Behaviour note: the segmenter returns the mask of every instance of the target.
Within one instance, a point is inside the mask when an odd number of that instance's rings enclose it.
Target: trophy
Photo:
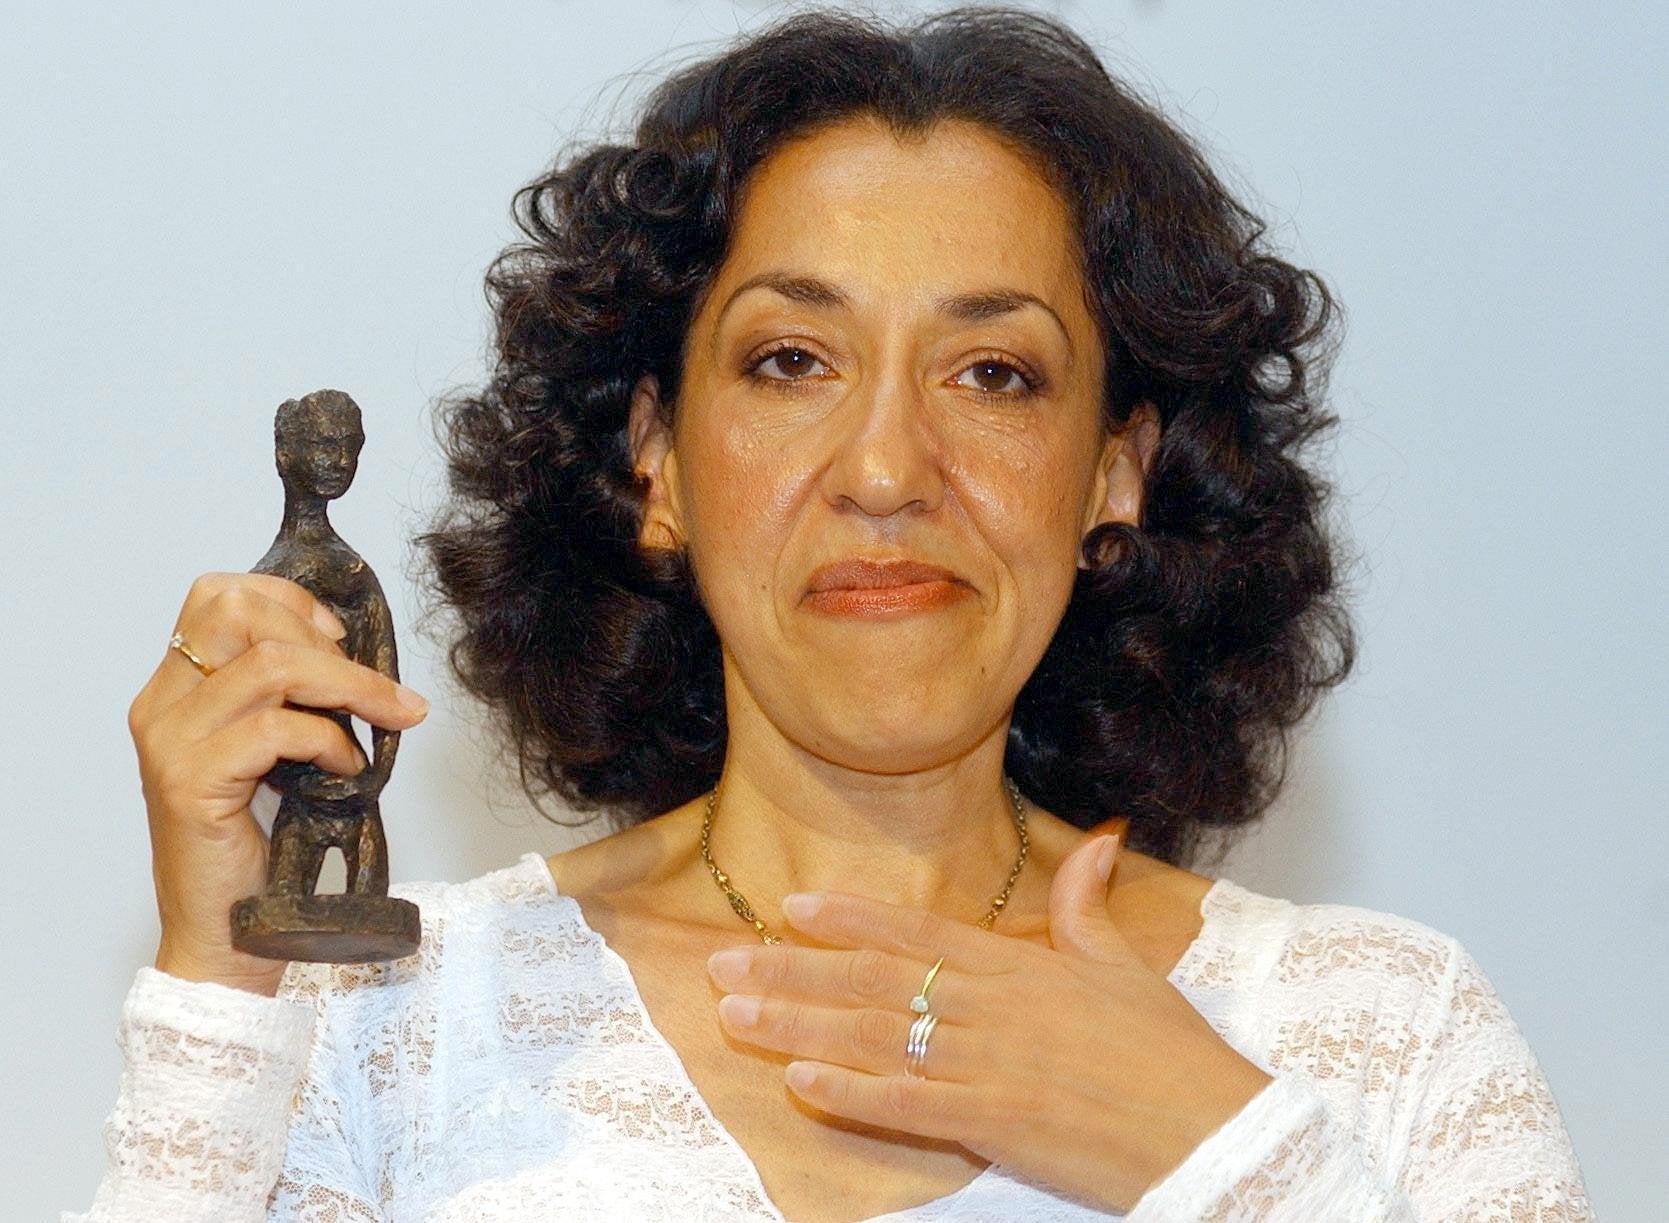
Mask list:
[[[329,773],[308,762],[282,760],[262,778],[282,796],[272,829],[265,892],[238,901],[231,909],[232,944],[241,951],[272,959],[346,963],[395,960],[417,950],[422,935],[419,909],[412,901],[387,896],[388,861],[378,801],[395,759],[400,732],[371,727],[370,766],[352,778]],[[395,639],[389,606],[373,570],[336,533],[328,521],[327,505],[351,486],[364,440],[360,409],[346,393],[327,389],[284,402],[277,410],[274,433],[277,467],[285,492],[283,520],[273,545],[250,572],[276,575],[302,585],[335,614],[348,631],[340,644],[348,657],[398,681]],[[347,889],[339,894],[314,894],[324,856],[333,845],[341,850],[347,869]],[[351,719],[345,711],[292,706],[333,719],[354,739]]]

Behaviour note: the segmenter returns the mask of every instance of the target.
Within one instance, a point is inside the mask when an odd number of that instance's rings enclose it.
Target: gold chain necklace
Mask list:
[[[700,847],[703,858],[718,885],[725,893],[733,910],[744,920],[752,925],[766,944],[779,944],[784,941],[780,936],[770,932],[763,921],[757,917],[747,899],[731,885],[728,875],[720,869],[712,859],[709,848],[710,829],[719,787],[715,785],[707,800],[700,839]],[[995,897],[988,912],[977,924],[980,929],[988,929],[1005,906],[1012,888],[1027,858],[1029,847],[1022,797],[1016,784],[1005,775],[1003,780],[1012,802],[1020,849],[1017,858],[1000,893]]]

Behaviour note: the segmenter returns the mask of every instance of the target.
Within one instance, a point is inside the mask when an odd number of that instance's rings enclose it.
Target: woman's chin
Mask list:
[[[966,754],[991,732],[980,716],[981,706],[973,695],[955,707],[924,704],[920,695],[902,692],[890,697],[872,694],[868,699],[845,700],[824,698],[816,703],[818,725],[807,727],[801,742],[817,755],[829,762],[861,771],[894,774],[923,771],[945,765]]]
[[[855,773],[882,776],[903,776],[926,773],[953,763],[959,758],[959,753],[949,750],[944,743],[901,746],[897,743],[857,742],[847,739],[834,750],[825,750],[815,753],[826,763]]]

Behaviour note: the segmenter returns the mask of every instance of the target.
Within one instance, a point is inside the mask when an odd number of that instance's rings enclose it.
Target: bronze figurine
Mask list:
[[[266,891],[238,902],[231,910],[233,944],[241,951],[274,959],[353,963],[398,959],[417,950],[421,936],[420,910],[411,901],[387,896],[388,861],[378,799],[393,767],[400,733],[372,726],[370,765],[356,777],[343,777],[306,762],[280,761],[263,779],[282,795],[272,830]],[[354,479],[364,438],[359,407],[343,392],[326,389],[281,404],[275,419],[276,462],[285,493],[283,521],[272,546],[251,571],[279,576],[304,586],[336,615],[348,632],[340,644],[348,657],[399,681],[395,640],[389,604],[372,569],[336,533],[327,519],[328,502],[344,494]],[[347,868],[347,889],[339,894],[314,894],[323,859],[332,845],[341,849]],[[336,721],[353,738],[351,717],[342,710],[307,709]]]

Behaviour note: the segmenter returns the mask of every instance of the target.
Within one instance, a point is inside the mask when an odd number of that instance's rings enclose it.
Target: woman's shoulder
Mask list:
[[[1442,1023],[1455,1005],[1491,992],[1481,970],[1457,938],[1418,919],[1357,904],[1338,902],[1301,902],[1260,892],[1226,877],[1214,881],[1202,900],[1203,924],[1200,937],[1180,966],[1195,985],[1257,997],[1259,1005],[1313,1018],[1324,1010],[1422,1019],[1427,1023]]]
[[[1300,902],[1257,891],[1225,877],[1214,884],[1209,899],[1216,913],[1248,934],[1258,934],[1280,950],[1273,966],[1284,972],[1318,973],[1376,965],[1434,986],[1450,970],[1459,946],[1458,939],[1416,918],[1352,903],[1328,901]]]

